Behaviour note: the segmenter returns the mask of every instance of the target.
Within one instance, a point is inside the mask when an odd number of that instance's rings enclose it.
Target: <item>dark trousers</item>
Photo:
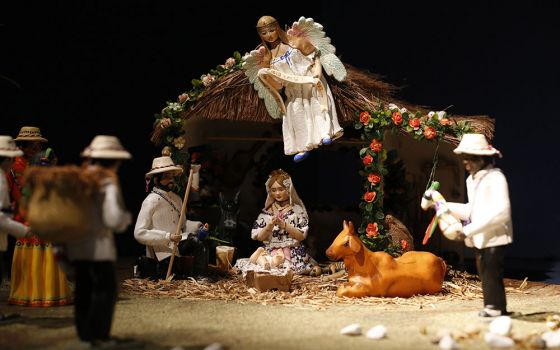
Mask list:
[[[193,273],[196,275],[203,275],[207,272],[208,264],[208,250],[204,242],[197,239],[191,238],[179,242],[178,247],[179,253],[183,256],[194,256],[194,262]]]
[[[484,305],[489,308],[503,311],[507,311],[506,304],[506,297],[503,279],[504,275],[504,262],[506,246],[498,246],[481,249],[475,249],[477,269],[482,283]]]
[[[114,262],[106,261],[94,262],[96,261],[77,261],[75,264],[75,320],[78,336],[82,341],[109,340],[110,332],[117,295],[117,288],[116,271]]]

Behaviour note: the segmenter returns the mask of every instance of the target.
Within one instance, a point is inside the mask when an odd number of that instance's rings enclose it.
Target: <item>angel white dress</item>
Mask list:
[[[312,84],[300,84],[283,81],[284,88],[286,113],[283,117],[283,131],[284,151],[287,156],[311,150],[320,146],[323,138],[329,137],[333,140],[342,136],[343,130],[338,121],[336,109],[332,94],[323,75],[321,81],[325,89],[327,104],[322,108],[317,87]],[[313,76],[313,68],[315,53],[306,56],[298,49],[290,47],[284,54],[271,60],[270,68],[286,74],[298,76]]]

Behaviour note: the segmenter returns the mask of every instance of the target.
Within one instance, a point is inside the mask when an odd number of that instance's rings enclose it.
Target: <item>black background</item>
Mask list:
[[[140,1],[47,1],[36,4],[25,2],[3,6],[0,11],[0,74],[12,80],[0,79],[0,133],[15,136],[22,125],[38,125],[63,163],[77,162],[81,151],[96,134],[116,134],[134,155],[134,160],[123,167],[121,174],[128,207],[136,213],[145,194],[143,176],[159,151],[148,141],[154,114],[180,93],[190,88],[190,81],[225,61],[236,49],[242,53],[255,48],[259,40],[254,28],[258,18],[266,14],[275,16],[281,24],[290,24],[301,16],[311,17],[323,24],[343,61],[382,75],[390,82],[403,87],[399,97],[414,103],[432,106],[437,110],[453,105],[449,111],[454,114],[486,114],[496,119],[495,146],[503,152],[505,158],[498,163],[508,178],[513,211],[515,242],[510,252],[513,256],[539,258],[560,257],[560,217],[557,204],[559,115],[557,108],[559,73],[559,5],[542,2],[437,2],[317,1],[312,3],[267,1],[260,5],[237,1],[173,2]]]

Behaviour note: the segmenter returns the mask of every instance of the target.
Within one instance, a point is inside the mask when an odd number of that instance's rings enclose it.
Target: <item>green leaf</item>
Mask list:
[[[360,157],[363,157],[365,155],[369,148],[365,147],[366,148],[362,148],[359,152]]]
[[[236,50],[233,54],[233,57],[237,60],[235,61],[240,61],[242,58],[241,54],[237,51]]]
[[[367,210],[365,211],[371,212],[373,209],[373,204],[371,203],[367,203],[365,209]]]
[[[354,128],[357,130],[362,129],[363,125],[361,122],[358,122],[354,124]]]
[[[202,81],[198,79],[193,79],[192,78],[191,83],[193,86],[194,88],[203,86]]]
[[[375,214],[375,218],[378,220],[383,220],[385,216],[383,212],[381,211],[377,211]]]

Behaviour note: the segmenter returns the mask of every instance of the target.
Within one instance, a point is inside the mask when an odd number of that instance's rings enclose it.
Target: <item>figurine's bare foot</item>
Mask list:
[[[255,264],[256,264],[258,259],[265,251],[266,250],[262,247],[260,247],[250,256],[249,261],[250,263]]]
[[[310,272],[310,276],[317,277],[315,276],[320,276],[322,274],[322,270],[320,266],[316,265],[315,267],[314,265]]]

